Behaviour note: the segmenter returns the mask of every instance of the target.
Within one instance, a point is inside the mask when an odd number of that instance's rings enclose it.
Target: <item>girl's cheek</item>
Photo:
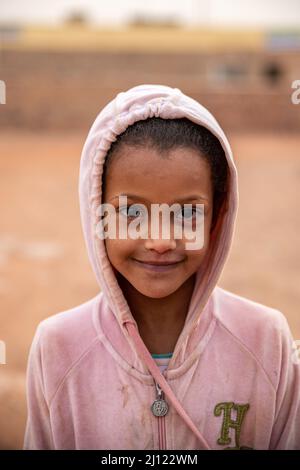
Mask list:
[[[122,257],[130,255],[131,252],[135,249],[137,244],[137,240],[132,240],[128,239],[124,240],[120,240],[116,239],[117,240],[110,240],[106,242],[108,251],[115,257]]]

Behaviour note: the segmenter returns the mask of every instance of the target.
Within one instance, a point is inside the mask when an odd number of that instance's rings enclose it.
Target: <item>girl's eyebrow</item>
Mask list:
[[[177,202],[182,202],[196,200],[200,199],[208,201],[208,198],[203,196],[204,195],[198,195],[192,194],[194,195],[190,195],[184,198],[180,198],[172,202],[171,204],[173,204]],[[123,193],[110,199],[110,201],[117,198],[121,196],[127,196],[127,198],[134,199],[150,203],[150,201],[137,195],[131,194],[127,194]]]

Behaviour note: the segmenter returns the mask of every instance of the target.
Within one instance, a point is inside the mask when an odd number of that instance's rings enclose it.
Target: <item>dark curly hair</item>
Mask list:
[[[113,142],[107,153],[103,169],[102,182],[103,186],[102,191],[104,195],[105,189],[106,175],[111,164],[116,155],[120,155],[119,150],[124,145],[135,147],[148,147],[154,149],[161,155],[165,155],[171,150],[175,148],[191,148],[201,152],[201,157],[204,157],[210,165],[214,199],[213,202],[213,207],[212,228],[218,218],[218,214],[226,194],[228,181],[228,165],[224,151],[218,139],[206,128],[193,122],[186,118],[170,119],[163,119],[159,117],[153,117],[138,121],[126,128],[124,132],[118,136],[116,141]]]

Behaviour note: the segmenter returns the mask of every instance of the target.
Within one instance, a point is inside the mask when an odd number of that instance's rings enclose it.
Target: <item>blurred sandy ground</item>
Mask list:
[[[232,145],[239,174],[240,206],[235,237],[230,257],[223,272],[219,285],[236,293],[278,309],[286,315],[295,339],[300,339],[300,260],[299,243],[300,221],[298,203],[300,199],[300,132],[287,133],[288,129],[298,130],[300,110],[290,104],[290,77],[275,91],[252,75],[246,88],[239,82],[215,90],[210,78],[205,85],[206,64],[216,67],[224,58],[221,53],[213,58],[180,55],[175,57],[94,54],[83,53],[69,55],[39,52],[35,54],[17,51],[2,52],[1,78],[7,81],[9,99],[5,107],[0,107],[0,202],[1,220],[0,243],[0,340],[5,341],[7,349],[7,365],[0,365],[0,449],[22,448],[26,415],[25,394],[25,374],[29,348],[38,323],[44,318],[75,306],[96,295],[99,289],[89,264],[81,228],[78,198],[78,179],[80,155],[89,127],[102,106],[119,91],[139,83],[162,83],[180,87],[187,93],[191,92],[219,118]],[[264,55],[249,56],[241,52],[235,63],[252,63],[253,71],[259,68]],[[281,57],[284,66],[296,64],[294,57]]]

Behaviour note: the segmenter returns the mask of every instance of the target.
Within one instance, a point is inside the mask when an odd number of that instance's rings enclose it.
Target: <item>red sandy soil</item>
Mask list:
[[[25,374],[28,351],[37,325],[43,318],[80,304],[96,294],[99,289],[88,261],[81,229],[78,200],[78,175],[81,150],[86,136],[82,133],[38,133],[12,130],[0,131],[0,197],[1,220],[0,245],[0,340],[5,341],[7,349],[6,365],[0,365],[0,449],[14,449],[22,446],[26,415],[25,394]],[[218,285],[239,294],[280,310],[287,316],[295,340],[300,338],[300,253],[299,248],[300,214],[298,206],[300,198],[300,137],[282,134],[255,135],[233,134],[228,136],[232,146],[239,174],[240,194],[240,206],[235,236],[230,256]]]

